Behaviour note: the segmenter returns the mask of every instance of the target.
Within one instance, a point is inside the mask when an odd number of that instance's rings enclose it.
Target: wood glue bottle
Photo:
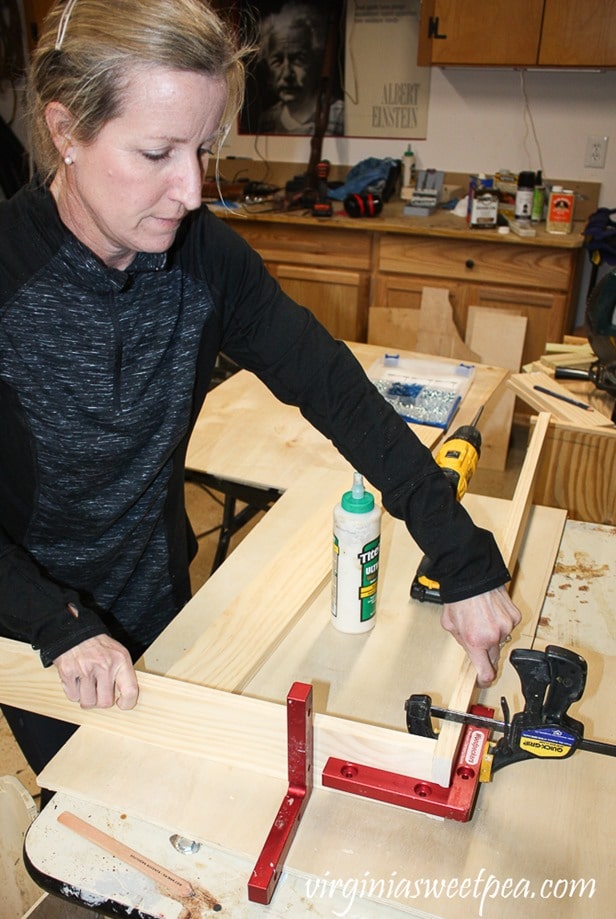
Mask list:
[[[375,504],[374,496],[365,490],[362,476],[355,471],[352,490],[344,493],[339,504],[334,508],[333,523],[333,560],[331,617],[333,625],[340,631],[348,633],[363,633],[373,628],[375,624],[380,541],[381,508]]]

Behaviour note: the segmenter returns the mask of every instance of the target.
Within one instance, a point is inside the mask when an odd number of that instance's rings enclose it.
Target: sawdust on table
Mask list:
[[[178,919],[202,919],[204,909],[218,911],[222,910],[222,906],[211,892],[204,888],[193,884],[193,892],[192,896],[180,898],[183,909]]]
[[[575,580],[590,580],[606,576],[609,572],[610,568],[608,564],[597,565],[588,554],[582,550],[574,552],[575,564],[567,565],[559,561],[555,564],[554,573]],[[561,589],[566,588],[567,585],[561,585]]]

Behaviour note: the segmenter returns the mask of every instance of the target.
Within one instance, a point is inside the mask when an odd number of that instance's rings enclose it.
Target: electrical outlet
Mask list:
[[[605,166],[607,147],[609,138],[606,136],[593,135],[587,137],[586,148],[584,163],[585,167],[596,168],[604,168]]]

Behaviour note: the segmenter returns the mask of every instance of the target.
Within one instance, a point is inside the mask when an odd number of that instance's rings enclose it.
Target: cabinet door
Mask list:
[[[539,64],[548,66],[577,66],[612,67],[616,66],[616,0],[545,0],[545,9],[539,57]]]
[[[292,299],[308,308],[330,332],[334,337],[351,341],[366,341],[367,323],[369,288],[369,276],[359,272],[312,268],[279,263],[274,272],[282,288]]]
[[[513,3],[508,0],[429,0],[421,5],[418,63],[423,66],[436,65],[489,65],[512,66],[533,65],[537,63],[544,0],[517,0]]]

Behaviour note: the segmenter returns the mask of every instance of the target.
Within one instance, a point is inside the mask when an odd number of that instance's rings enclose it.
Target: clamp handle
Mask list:
[[[539,756],[545,758],[563,758],[573,753],[583,739],[583,724],[565,714],[570,705],[581,697],[586,684],[587,664],[581,656],[567,649],[551,645],[543,651],[516,649],[510,655],[511,662],[518,672],[526,704],[524,710],[514,715],[507,734],[496,745],[492,762],[492,772],[510,764]]]
[[[584,691],[587,677],[587,664],[584,658],[569,649],[551,645],[546,647],[545,652],[551,675],[551,680],[543,710],[544,721],[552,723],[573,723],[577,727],[580,723],[566,716],[569,706],[580,699]]]
[[[431,716],[432,698],[426,694],[412,694],[405,702],[407,728],[410,733],[417,736],[427,737],[431,739],[436,739],[438,735],[434,730],[432,723]]]
[[[510,661],[518,673],[525,702],[525,706],[521,715],[524,722],[538,722],[541,718],[545,696],[552,680],[552,676],[548,660],[544,652],[530,649],[523,649],[519,648],[512,651],[510,655]]]

